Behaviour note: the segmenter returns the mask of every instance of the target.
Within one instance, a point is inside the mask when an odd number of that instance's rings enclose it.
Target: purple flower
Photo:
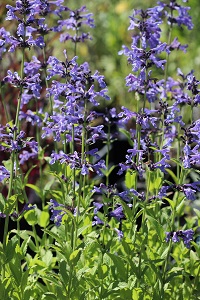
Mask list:
[[[104,205],[103,203],[95,202],[93,202],[93,206],[95,206],[94,210],[94,214],[97,214],[98,212]]]
[[[62,222],[62,219],[65,214],[67,214],[67,211],[70,211],[75,217],[76,211],[73,207],[69,206],[66,206],[57,202],[56,200],[52,199],[50,199],[49,211],[50,210],[52,214],[50,220],[54,222],[56,226],[60,226]]]
[[[23,207],[23,208],[20,213],[19,215],[21,215],[23,212],[31,210],[36,208],[36,205],[33,205],[29,203],[26,203]]]
[[[196,192],[200,192],[200,181],[196,181],[198,182],[194,182],[189,184],[183,184],[180,188],[182,192],[183,190],[183,192],[188,200],[195,200],[195,194]]]
[[[92,221],[92,226],[99,225],[104,225],[104,223],[98,216],[94,216],[94,221]]]
[[[187,49],[188,45],[182,45],[180,44],[182,43],[178,42],[178,38],[177,37],[175,38],[174,39],[170,45],[168,45],[166,51],[169,53],[174,50],[179,50],[179,49],[183,51],[184,52],[186,52],[186,47]]]
[[[1,212],[0,213],[0,218],[6,218],[6,214],[5,214]]]
[[[38,73],[32,76],[28,76],[23,79],[21,79],[17,72],[12,73],[9,69],[7,72],[8,75],[4,78],[5,83],[6,82],[8,82],[11,84],[15,87],[22,88],[26,91],[30,91],[34,97],[39,98],[40,98],[40,93],[41,87],[40,82],[41,84],[40,75]]]
[[[183,192],[188,200],[195,200],[196,197],[195,196],[196,192],[199,192],[200,190],[200,181],[198,181],[196,182],[187,184],[177,185],[173,184],[170,186],[162,186],[158,194],[158,197],[161,199],[167,196],[167,192],[174,191],[178,191]]]
[[[1,29],[0,27],[0,61],[2,58],[3,52],[4,54],[7,50],[10,40],[10,33],[8,31],[7,32],[3,26]]]
[[[5,178],[9,178],[10,177],[10,173],[4,166],[0,166],[0,182],[2,182]]]
[[[194,74],[189,74],[187,77],[187,89],[192,92],[193,95],[195,95],[199,94],[200,90],[199,91],[198,86],[200,83],[195,77],[195,76],[192,75]]]
[[[19,119],[21,120],[25,119],[26,121],[31,123],[32,125],[36,125],[40,127],[42,124],[42,118],[32,111],[30,110],[25,111],[27,112],[20,111]]]
[[[121,222],[119,221],[125,217],[125,216],[123,212],[123,208],[122,206],[118,206],[117,208],[109,213],[109,216],[112,217],[116,218],[117,220],[117,221]]]
[[[117,192],[115,184],[114,186],[112,185],[107,186],[103,183],[101,183],[99,187],[94,186],[93,190],[91,191],[93,192],[105,195],[109,198],[110,196],[115,195],[116,195]]]
[[[187,27],[190,31],[193,27],[193,24],[191,18],[188,13],[188,12],[190,9],[190,7],[184,7],[178,4],[176,0],[174,0],[167,4],[161,1],[158,2],[159,6],[165,8],[165,14],[167,18],[168,22],[170,25],[176,24],[179,26],[183,26],[181,25],[187,26]],[[169,8],[169,13],[168,11]],[[186,2],[185,0],[184,2]]]
[[[37,74],[42,66],[41,61],[36,58],[36,56],[33,56],[31,61],[29,62],[25,62],[24,65],[24,73],[30,76],[33,76]]]
[[[166,242],[169,242],[171,238],[173,242],[176,243],[180,241],[180,239],[182,239],[184,243],[184,245],[188,248],[190,248],[190,242],[193,240],[194,232],[192,229],[187,229],[189,230],[180,230],[176,232],[166,232]]]
[[[22,165],[25,164],[23,163],[31,159],[34,159],[38,157],[38,143],[34,141],[32,141],[28,142],[30,141],[26,142],[25,143],[24,147],[31,149],[29,151],[25,150],[21,151],[23,152],[19,154],[19,160],[20,158],[19,162],[21,166]]]
[[[167,192],[168,192],[171,190],[171,186],[162,186],[159,191],[158,194],[158,198],[161,199],[167,196]]]
[[[91,39],[91,36],[87,33],[81,32],[80,34],[79,32],[83,25],[89,26],[90,27],[94,27],[94,21],[91,13],[82,14],[88,11],[87,10],[85,6],[80,7],[82,8],[76,10],[72,10],[67,7],[65,7],[65,11],[69,11],[70,15],[69,19],[60,20],[58,21],[59,27],[58,27],[60,32],[63,27],[66,27],[67,29],[71,29],[76,32],[75,33],[74,35],[68,34],[70,33],[65,33],[61,34],[60,39],[61,43],[65,41],[70,40],[75,43],[79,42],[83,42],[87,39]]]
[[[134,10],[133,14],[130,18],[130,25],[128,29],[129,30],[134,30],[138,29],[139,31],[142,47],[146,49],[149,45],[150,49],[155,47],[160,43],[159,38],[160,40],[160,34],[161,30],[159,26],[162,22],[161,15],[162,17],[162,13],[161,13],[163,8],[159,6],[155,6],[155,7],[147,9],[148,10]]]
[[[66,215],[64,214],[66,213],[61,210],[56,209],[56,210],[51,209],[51,213],[52,213],[50,220],[54,222],[57,227],[59,227],[61,225],[63,216]]]

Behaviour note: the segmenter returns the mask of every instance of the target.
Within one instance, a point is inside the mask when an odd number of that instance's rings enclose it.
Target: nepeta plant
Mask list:
[[[0,87],[3,111],[2,123],[0,128],[1,154],[0,177],[1,186],[0,205],[0,216],[4,228],[0,245],[0,258],[2,267],[0,285],[1,299],[180,299],[196,299],[199,295],[199,261],[198,226],[199,210],[193,206],[198,205],[200,188],[199,173],[200,160],[199,143],[200,123],[193,110],[199,105],[199,82],[192,71],[186,74],[178,68],[176,78],[168,77],[168,71],[171,52],[186,51],[188,45],[182,45],[172,32],[177,28],[192,30],[193,26],[188,7],[179,1],[159,1],[154,8],[133,10],[128,30],[132,32],[132,46],[123,46],[119,54],[126,56],[131,68],[125,80],[132,97],[131,109],[123,106],[119,109],[110,105],[109,89],[103,75],[92,70],[88,62],[80,62],[78,45],[92,39],[86,28],[94,28],[93,15],[83,6],[74,10],[65,5],[64,1],[28,0],[18,0],[12,5],[7,5],[6,21],[13,24],[0,28],[0,56],[2,68]],[[63,50],[55,57],[59,43],[64,43]],[[164,42],[163,27],[168,34],[168,41]],[[116,159],[121,152],[126,152],[121,161]],[[6,69],[5,58],[10,59],[10,67]],[[114,174],[118,179],[113,184]],[[7,97],[11,99],[8,106]]]

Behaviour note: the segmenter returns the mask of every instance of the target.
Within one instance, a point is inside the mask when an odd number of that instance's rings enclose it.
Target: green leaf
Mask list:
[[[49,222],[49,216],[50,218],[49,213],[50,212],[45,211],[41,211],[41,214],[40,212],[38,223],[41,227],[46,228],[48,226]]]
[[[102,169],[101,168],[102,173],[106,176],[109,176],[116,166],[117,165],[114,165],[112,166],[106,170]]]
[[[14,207],[17,200],[18,195],[16,194],[14,195],[13,195],[6,201],[5,210],[4,208],[4,213],[8,215],[12,213]]]
[[[35,209],[32,209],[28,211],[24,214],[24,217],[28,224],[32,226],[33,225],[39,224],[38,223],[38,218],[37,213]]]
[[[166,199],[167,201],[170,205],[172,209],[172,211],[175,207],[175,202],[174,201],[170,199],[165,197],[165,201]]]
[[[128,139],[130,146],[133,146],[133,141],[131,135],[132,134],[128,131],[122,128],[119,128],[119,131],[125,135]]]
[[[46,265],[48,268],[50,266],[52,262],[53,256],[52,252],[49,250],[48,249],[42,257],[42,260]]]
[[[37,167],[37,165],[33,165],[27,172],[25,176],[23,182],[24,180],[24,185],[25,187],[28,183],[28,178],[32,170],[36,167]]]
[[[39,189],[40,188],[35,185],[28,183],[24,186],[26,186],[32,189],[37,193],[40,198],[42,198],[42,191]]]
[[[50,236],[54,238],[58,243],[62,244],[63,241],[61,236],[58,234],[52,231],[45,229],[44,228],[44,232],[45,232]]]
[[[160,240],[162,242],[165,236],[164,230],[163,228],[158,221],[154,218],[148,215],[147,214],[148,221],[149,219],[149,224],[153,227],[156,232],[157,233]]]
[[[21,268],[17,265],[15,263],[9,262],[9,266],[11,271],[11,274],[14,278],[16,282],[17,286],[20,286],[22,273],[21,270]]]
[[[179,181],[179,177],[178,179],[177,177],[171,169],[165,168],[167,169],[165,169],[172,178],[177,185]]]
[[[57,300],[57,297],[54,293],[50,292],[45,292],[47,293],[43,294],[41,300]]]
[[[60,264],[59,265],[59,270],[63,281],[66,286],[68,284],[69,276],[68,272],[67,271],[67,264],[65,260],[61,260]]]
[[[199,220],[200,218],[200,210],[195,208],[193,208],[193,209],[196,214],[198,218]]]
[[[0,193],[0,211],[3,212],[4,210],[4,209],[6,202],[6,198],[2,195],[4,194]]]
[[[125,175],[125,184],[128,189],[134,188],[135,186],[137,174],[136,172],[127,171]]]
[[[91,228],[91,224],[87,224],[89,225],[83,226],[82,227],[78,229],[78,234],[76,235],[80,236],[87,228]]]
[[[151,181],[149,187],[150,194],[151,193],[155,192],[154,191],[154,190],[158,190],[159,189],[163,179],[161,177],[157,177],[156,180]]]
[[[29,268],[25,271],[23,271],[21,279],[21,285],[20,283],[21,287],[21,290],[24,291],[26,287],[28,282],[29,272],[30,271]]]
[[[82,248],[78,248],[80,249],[77,249],[71,253],[70,257],[69,258],[69,259],[74,266],[78,261],[80,257],[82,250]]]
[[[180,267],[175,267],[171,269],[168,273],[169,274],[171,274],[166,278],[165,283],[170,282],[171,282],[173,278],[183,274],[183,271],[184,269]]]
[[[108,252],[104,254],[104,256],[108,255],[111,260],[112,260],[115,270],[116,268],[117,274],[118,272],[119,279],[125,280],[126,279],[126,275],[127,269],[126,271],[126,266],[125,262],[121,257],[111,253]]]
[[[15,253],[15,248],[18,242],[18,238],[19,237],[15,236],[10,239],[5,247],[4,253],[6,258],[5,264],[6,263],[7,263],[14,257]]]

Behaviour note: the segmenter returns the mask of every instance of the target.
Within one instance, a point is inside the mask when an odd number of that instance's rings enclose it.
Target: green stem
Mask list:
[[[85,199],[85,175],[80,174],[79,189],[77,206],[76,207],[76,214],[75,231],[74,246],[73,250],[76,248],[77,240],[78,225],[79,217],[79,212],[80,208],[81,198]],[[84,163],[85,159],[85,148],[86,130],[86,121],[87,103],[85,98],[84,103],[84,121],[82,129],[82,133],[81,148],[81,167]],[[83,191],[83,196],[82,194]]]

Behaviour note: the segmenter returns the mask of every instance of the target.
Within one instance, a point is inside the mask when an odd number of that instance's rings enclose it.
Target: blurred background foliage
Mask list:
[[[156,5],[157,0],[148,0],[144,1],[138,0],[114,0],[106,1],[102,0],[88,1],[65,1],[65,5],[72,9],[76,9],[85,4],[89,12],[93,13],[95,22],[95,28],[88,28],[93,39],[78,45],[77,52],[80,63],[87,60],[90,64],[92,71],[99,70],[105,77],[109,90],[112,101],[111,105],[118,107],[124,105],[130,108],[134,108],[134,95],[128,92],[128,88],[125,87],[125,78],[131,71],[131,67],[127,63],[126,57],[117,55],[122,48],[122,44],[130,46],[132,32],[127,30],[129,23],[129,17],[132,13],[133,9],[137,8],[141,8],[145,9]],[[199,22],[200,9],[199,0],[192,0],[185,4],[180,0],[180,5],[186,5],[191,7],[190,13],[194,24],[194,30],[189,31],[185,28],[173,28],[173,37],[177,36],[179,40],[182,44],[188,44],[187,54],[180,51],[172,53],[169,64],[168,75],[176,78],[176,73],[177,67],[181,68],[184,73],[188,73],[191,69],[195,69],[195,75],[200,79],[200,20]],[[58,36],[53,36],[49,38],[49,47],[53,47],[50,52],[56,56],[59,60],[64,60],[63,49],[67,49],[69,58],[74,57],[74,48],[69,41],[60,45]],[[12,5],[13,1],[9,0],[0,4],[0,18],[1,26],[3,26],[8,30],[12,31],[13,22],[5,21],[6,9],[6,4]],[[168,28],[165,24],[163,27],[163,41],[167,41],[168,35]],[[6,68],[9,63],[10,58],[1,64],[1,70]],[[161,76],[164,74],[155,74],[155,76]]]

